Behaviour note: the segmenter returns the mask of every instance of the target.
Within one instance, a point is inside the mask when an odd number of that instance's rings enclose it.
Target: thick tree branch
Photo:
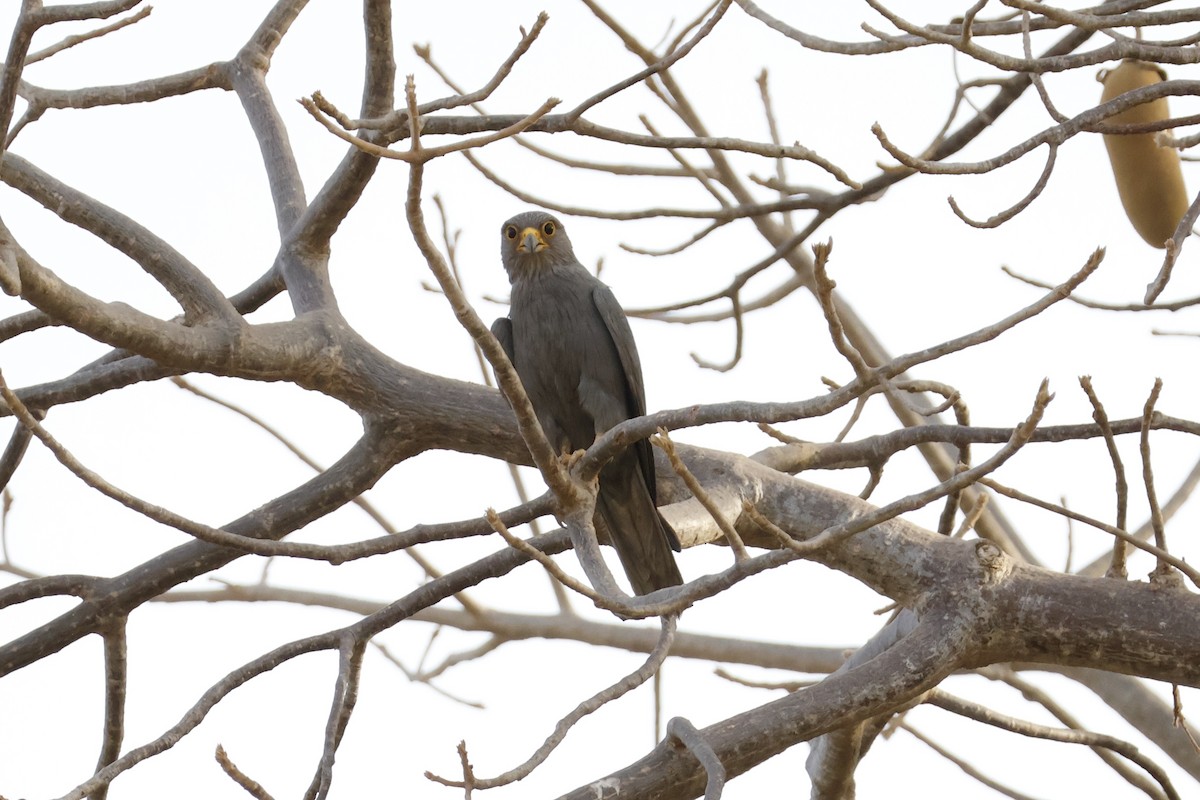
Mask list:
[[[63,183],[24,159],[11,153],[5,155],[0,167],[0,180],[32,198],[67,222],[74,224],[94,235],[131,259],[162,285],[182,307],[186,320],[195,326],[215,319],[224,325],[236,325],[240,321],[233,307],[207,275],[166,242],[132,219]]]
[[[913,632],[886,651],[856,668],[780,699],[699,730],[731,778],[794,745],[837,727],[874,716],[935,685],[951,669],[967,625],[960,614],[931,610]],[[560,800],[590,800],[594,795],[594,787],[600,780],[631,797],[690,798],[703,795],[707,779],[705,771],[692,755],[664,742],[636,763],[561,796]]]

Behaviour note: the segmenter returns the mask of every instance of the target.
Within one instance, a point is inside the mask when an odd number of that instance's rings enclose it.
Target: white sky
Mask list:
[[[1029,210],[995,231],[975,231],[954,218],[944,199],[952,193],[968,213],[983,219],[1021,198],[1042,170],[1042,151],[994,175],[906,180],[877,202],[846,210],[820,232],[835,242],[831,270],[840,291],[894,354],[922,348],[989,324],[1034,301],[1041,293],[1000,273],[1000,265],[1056,283],[1078,269],[1097,245],[1109,248],[1105,263],[1080,294],[1116,302],[1138,302],[1162,258],[1135,235],[1121,212],[1099,137],[1080,137],[1062,149],[1052,183]],[[212,91],[149,105],[52,112],[20,134],[12,151],[143,223],[235,292],[268,269],[278,239],[261,161],[235,95]],[[488,706],[482,713],[410,682],[374,651],[367,657],[359,703],[338,759],[332,796],[459,796],[425,781],[423,771],[456,774],[455,744],[465,737],[478,775],[493,776],[524,760],[575,704],[634,668],[643,657],[564,643],[515,643],[442,676],[441,689]],[[735,9],[675,72],[715,134],[766,140],[755,77],[768,67],[782,131],[865,181],[888,159],[868,129],[877,120],[899,146],[919,152],[942,123],[955,87],[951,54],[933,47],[890,57],[852,58],[807,53]],[[258,429],[165,383],[131,388],[51,411],[46,424],[82,461],[131,493],[211,524],[225,523],[308,478],[307,470]],[[1063,304],[995,342],[916,371],[960,388],[977,425],[1012,425],[1026,415],[1043,376],[1057,393],[1046,424],[1090,421],[1077,375],[1090,374],[1113,419],[1137,416],[1156,376],[1165,379],[1160,411],[1195,418],[1195,340],[1151,338],[1150,327],[1195,331],[1192,315],[1116,315]],[[446,90],[407,45],[430,42],[440,64],[470,89],[484,83],[543,7],[552,18],[538,43],[486,105],[495,113],[526,113],[553,95],[569,107],[642,66],[579,4],[460,2],[396,5],[397,72],[414,74],[422,101]],[[216,743],[278,798],[298,796],[308,784],[318,756],[336,668],[333,654],[291,663],[233,694],[182,744],[115,781],[113,798],[240,796],[210,758]],[[403,226],[404,165],[386,162],[333,242],[332,274],[344,314],[363,335],[403,363],[464,380],[480,380],[470,343],[441,298],[419,287],[431,278]],[[733,352],[733,324],[677,326],[635,321],[652,410],[728,400],[792,400],[822,394],[821,376],[847,380],[813,299],[800,293],[747,319],[744,362],[726,375],[699,370],[689,352],[720,362]],[[127,749],[157,737],[224,673],[278,644],[350,622],[344,613],[308,608],[173,605],[142,608],[131,619]],[[95,637],[0,682],[0,796],[59,796],[87,777],[98,753],[103,679]],[[7,544],[13,561],[38,572],[114,574],[184,539],[86,490],[35,443],[13,482]],[[30,67],[28,81],[65,88],[139,80],[232,57],[270,3],[168,0],[138,25]],[[808,644],[855,645],[878,628],[884,599],[818,566],[798,563],[689,610],[682,629]],[[675,258],[630,255],[616,245],[669,246],[701,227],[691,221],[610,222],[570,218],[571,237],[584,264],[604,257],[604,276],[627,307],[647,306],[714,289],[770,251],[744,221]],[[353,115],[361,92],[360,4],[314,0],[277,51],[270,75],[311,198],[345,149],[293,101],[316,90]],[[991,776],[1043,797],[1075,795],[1086,779],[1110,797],[1134,796],[1082,748],[1023,742],[921,707],[908,718]],[[169,297],[133,264],[5,187],[0,212],[21,243],[45,265],[84,290],[166,316],[175,312]],[[395,468],[369,495],[396,527],[461,518],[515,502],[503,464],[437,452]],[[487,793],[494,798],[553,796],[633,761],[652,745],[652,690],[644,687],[583,722],[548,763],[520,785]],[[524,206],[481,179],[458,157],[428,167],[425,190],[440,194],[461,237],[459,259],[466,288],[485,319],[505,312],[482,298],[507,293],[494,239],[500,222]],[[708,208],[712,201],[693,185],[580,175],[536,161],[503,142],[482,151],[484,161],[527,190],[562,203],[617,210],[663,205]],[[194,382],[264,415],[321,462],[331,463],[359,434],[357,417],[327,398],[293,389],[198,376]],[[1026,449],[997,478],[1108,521],[1113,515],[1111,471],[1101,443]],[[982,796],[985,791],[902,732],[875,745],[857,776],[862,797]],[[705,663],[674,660],[664,670],[664,711],[702,726],[768,701],[774,694],[728,685]],[[388,601],[415,587],[420,575],[403,556],[337,567],[276,563],[271,581]],[[16,387],[54,379],[106,351],[74,334],[50,329],[0,345],[0,370]],[[761,3],[799,28],[833,38],[861,40],[860,20],[882,25],[863,3]],[[727,787],[728,800],[806,791],[802,745]],[[1031,91],[1000,123],[955,158],[991,158],[1050,123]],[[552,613],[546,582],[528,567],[473,594],[496,609]],[[619,1],[605,7],[650,45],[702,6]],[[1060,569],[1066,557],[1065,523],[1050,515],[1003,503],[1040,558]],[[666,133],[682,132],[646,91],[634,88],[588,114],[595,121],[636,131],[643,111]],[[1154,435],[1159,497],[1169,496],[1200,450],[1185,436]],[[1059,109],[1071,115],[1099,101],[1092,68],[1045,78]],[[680,431],[678,440],[751,453],[771,443],[747,425]],[[299,538],[332,542],[378,535],[362,513],[348,508],[305,529]],[[1127,736],[1125,726],[1072,685],[1048,677],[1043,681],[1100,731]],[[894,458],[876,501],[887,501],[931,482],[917,455]],[[945,687],[1045,723],[1050,719],[1009,692],[966,677]],[[565,153],[667,164],[666,154],[628,152],[565,135],[537,141]],[[0,640],[10,639],[71,605],[55,599],[4,611]],[[410,623],[380,639],[412,669],[432,628]],[[918,21],[945,21],[970,5],[907,1],[893,6]],[[1185,249],[1165,300],[1198,294],[1194,250]],[[679,558],[685,578],[723,568],[725,549],[700,548]],[[424,550],[444,570],[497,548],[470,543]],[[844,424],[846,414],[784,427],[802,439],[827,440]],[[1133,523],[1145,516],[1135,441],[1126,441]],[[1106,551],[1107,537],[1076,527],[1074,565]],[[448,630],[432,645],[430,663],[483,640]],[[866,478],[857,471],[805,477],[856,493]],[[218,573],[230,581],[257,581],[262,565],[245,558]],[[861,436],[894,426],[887,412],[875,407],[855,429]],[[836,190],[824,172],[795,163],[791,180]],[[1193,513],[1174,523],[1173,548],[1187,556]],[[752,298],[784,278],[782,264],[750,285]],[[255,321],[288,316],[287,302],[276,299]],[[773,165],[736,157],[736,164],[765,176]],[[991,74],[959,58],[963,78]],[[43,30],[35,49],[73,30]],[[941,506],[911,516],[933,527]],[[897,785],[897,775],[921,775],[921,787]],[[1152,565],[1135,557],[1131,573],[1140,579]],[[4,297],[4,316],[26,306]],[[16,3],[0,10],[11,25]]]

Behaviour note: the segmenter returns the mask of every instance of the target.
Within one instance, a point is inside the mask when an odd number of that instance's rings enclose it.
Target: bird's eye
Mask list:
[[[517,230],[515,226],[510,225],[505,228],[505,236],[511,240],[517,238]]]
[[[542,227],[543,233],[547,236],[553,236],[556,231],[556,227],[553,221],[546,221]]]

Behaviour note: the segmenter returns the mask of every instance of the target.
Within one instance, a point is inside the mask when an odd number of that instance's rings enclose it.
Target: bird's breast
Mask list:
[[[560,430],[572,449],[590,446],[596,430],[596,421],[589,409],[592,403],[580,394],[590,386],[622,380],[615,374],[619,367],[609,334],[592,300],[592,279],[585,274],[586,280],[546,280],[514,287],[510,310],[517,369],[532,404],[545,428]]]

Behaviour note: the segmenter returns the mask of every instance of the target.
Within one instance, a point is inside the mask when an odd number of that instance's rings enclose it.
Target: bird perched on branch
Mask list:
[[[529,211],[509,219],[501,228],[501,257],[512,287],[510,315],[496,320],[491,329],[513,363],[541,425],[552,446],[564,454],[589,447],[597,436],[625,420],[646,414],[643,378],[638,353],[628,321],[610,289],[579,264],[562,223],[547,212]],[[655,475],[651,443],[643,438],[608,462],[600,472],[595,520],[598,533],[613,544],[635,593],[644,594],[683,582],[671,551],[681,549],[675,533],[657,512]]]

